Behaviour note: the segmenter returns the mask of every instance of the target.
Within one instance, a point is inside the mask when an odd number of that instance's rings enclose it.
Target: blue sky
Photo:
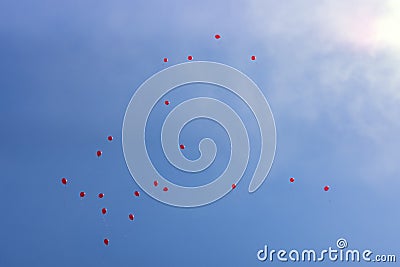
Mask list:
[[[6,0],[0,3],[0,51],[1,169],[0,189],[1,203],[1,221],[0,266],[7,266],[229,266],[264,266],[272,263],[258,261],[255,253],[266,244],[275,249],[323,249],[335,245],[337,238],[346,237],[350,248],[369,249],[381,254],[399,254],[399,173],[400,43],[395,31],[400,19],[400,8],[396,1],[322,1],[300,0],[287,3],[272,1],[199,1],[195,3],[184,1],[67,1],[21,1],[17,3]],[[125,164],[121,146],[122,124],[125,110],[134,92],[147,78],[166,67],[186,61],[190,53],[197,60],[208,60],[227,64],[243,72],[256,82],[266,96],[274,115],[277,131],[277,147],[275,161],[267,179],[257,192],[249,194],[247,189],[251,176],[245,175],[235,190],[214,204],[198,208],[186,209],[167,206],[142,193],[139,198],[133,198],[132,191],[139,190]],[[202,135],[193,130],[183,130],[182,139],[188,144],[187,157],[195,157],[197,152],[190,149]],[[223,131],[204,122],[203,128],[226,146]],[[344,263],[324,262],[324,266],[348,266]],[[65,189],[59,181],[66,176],[70,182]],[[191,95],[176,94],[172,99],[180,100]],[[105,153],[99,160],[95,154],[99,148]],[[102,207],[109,209],[104,219],[100,212]],[[82,201],[78,196],[81,190],[88,194]],[[110,238],[110,245],[106,248],[101,240]],[[100,200],[95,196],[101,191],[106,197]],[[127,216],[132,212],[136,216],[132,223]],[[107,142],[107,135],[114,135],[113,142]],[[323,192],[324,185],[330,185],[331,191]],[[223,37],[219,40],[212,38],[217,33]],[[257,61],[250,61],[251,55],[257,55]],[[295,177],[295,183],[289,184],[289,177]],[[164,57],[170,58],[168,63],[161,62]],[[250,166],[256,156],[252,153]]]

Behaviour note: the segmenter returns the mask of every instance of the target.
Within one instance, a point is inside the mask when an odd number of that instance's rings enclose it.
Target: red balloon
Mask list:
[[[109,244],[109,240],[106,238],[107,239],[103,239],[105,240],[103,241],[105,245],[108,245]]]
[[[251,56],[251,60],[254,60],[252,61],[256,60],[256,56],[252,55],[254,56]]]
[[[181,150],[185,149],[185,146],[183,144],[180,144],[180,149],[183,149]]]
[[[236,184],[232,184],[232,189],[235,189],[236,188]]]
[[[158,181],[156,179],[154,182],[154,186],[158,186]]]
[[[102,208],[101,212],[103,213],[101,214],[106,214],[107,213],[107,209],[106,208]]]
[[[80,196],[82,199],[85,195],[85,192],[81,191],[83,192],[80,192]]]
[[[291,184],[292,183],[296,180],[292,177],[290,179]]]
[[[134,220],[134,215],[133,214],[129,214],[129,218],[131,221]]]
[[[62,178],[61,180],[62,184],[66,185],[67,183],[67,179],[66,178]]]
[[[135,191],[134,194],[136,197],[139,197],[140,193],[137,191]]]
[[[165,105],[169,105],[171,103],[167,100],[163,103],[165,103]]]
[[[190,55],[186,58],[190,61],[193,59],[193,56]]]
[[[97,153],[96,153],[99,158],[102,154],[102,151],[98,150]]]
[[[324,189],[324,191],[327,191],[331,188],[329,186],[325,186]]]
[[[168,58],[164,58],[163,60],[165,63],[168,62]]]
[[[111,135],[106,138],[110,141],[114,140],[113,139],[113,137]]]
[[[98,196],[99,198],[103,198],[104,196],[104,194],[103,193],[99,193]]]
[[[216,34],[215,37],[215,39],[220,39],[222,37],[218,34]]]
[[[163,190],[163,191],[167,192],[169,190],[168,187],[164,187]]]

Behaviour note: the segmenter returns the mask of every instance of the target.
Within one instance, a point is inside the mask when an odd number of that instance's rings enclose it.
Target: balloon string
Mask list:
[[[67,207],[67,187],[68,186],[64,185],[63,201],[64,203],[63,202],[64,208],[65,211]]]
[[[104,231],[108,234],[107,235],[110,233],[110,229],[108,228],[110,228],[108,223],[105,217],[105,215],[103,215],[102,218],[106,231]]]
[[[64,222],[67,216],[66,212],[67,210],[67,187],[68,186],[64,185],[63,194],[63,210],[64,210],[63,214],[65,218],[63,218]],[[63,258],[64,262],[67,262],[67,253],[63,253]]]

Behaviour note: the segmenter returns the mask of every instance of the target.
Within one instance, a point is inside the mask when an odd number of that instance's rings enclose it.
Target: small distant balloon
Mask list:
[[[324,189],[324,191],[329,191],[330,190],[330,186],[325,186]]]
[[[111,135],[107,137],[108,141],[112,141],[113,139],[113,135],[112,137]]]
[[[215,39],[220,39],[222,37],[218,34],[216,34],[215,37]]]
[[[296,180],[292,177],[290,179],[291,184],[292,183]]]
[[[102,208],[101,212],[103,213],[101,214],[106,214],[107,213],[107,209],[106,208]]]
[[[193,60],[193,56],[190,55],[186,58],[190,61]]]
[[[105,245],[108,245],[109,243],[109,239],[105,238],[107,239],[103,239],[105,240],[103,241]]]
[[[67,183],[67,179],[66,178],[62,178],[61,181],[62,184],[66,185]]]
[[[167,99],[164,103],[165,105],[169,105],[170,103]]]
[[[102,154],[102,151],[100,150],[99,149],[96,153],[99,158]]]
[[[139,191],[135,191],[134,194],[136,197],[139,197],[140,195]]]
[[[183,149],[181,150],[185,149],[185,145],[184,144],[180,144],[180,149]]]
[[[156,180],[153,182],[154,186],[158,186],[158,181]]]
[[[163,60],[163,62],[166,62],[164,63],[168,62],[168,58],[165,57]]]
[[[104,196],[104,194],[103,193],[99,193],[98,196],[99,198],[103,198]]]
[[[83,190],[81,193],[80,191],[80,196],[81,198],[85,197],[86,194]]]
[[[135,220],[134,219],[134,215],[133,214],[129,214],[129,216],[128,216],[131,221]]]
[[[169,190],[168,187],[164,187],[163,190],[165,192],[167,192]]]
[[[236,184],[232,184],[232,189],[235,189],[236,188]]]
[[[256,56],[252,55],[254,56],[251,56],[251,60],[253,61],[256,60]]]

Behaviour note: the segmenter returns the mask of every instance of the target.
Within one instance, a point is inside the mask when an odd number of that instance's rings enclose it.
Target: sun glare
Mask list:
[[[396,0],[387,0],[387,9],[384,15],[378,18],[376,25],[376,41],[379,47],[384,48],[395,49],[400,51],[400,35],[398,34],[400,27],[400,1]]]

